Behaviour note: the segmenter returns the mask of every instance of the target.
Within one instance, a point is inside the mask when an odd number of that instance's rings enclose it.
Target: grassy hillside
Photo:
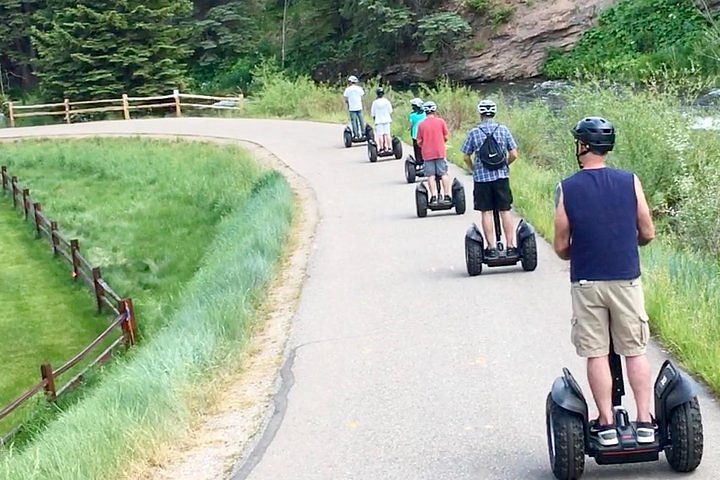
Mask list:
[[[0,453],[0,479],[114,478],[130,456],[142,459],[152,444],[168,439],[189,425],[191,404],[203,401],[203,390],[196,388],[233,353],[243,346],[255,320],[255,310],[263,298],[265,285],[273,275],[292,217],[292,192],[278,173],[262,169],[239,148],[212,144],[122,139],[25,142],[2,149],[3,163],[12,159],[13,171],[36,187],[33,191],[50,215],[73,226],[92,261],[102,265],[108,279],[119,291],[137,299],[137,313],[142,335],[140,346],[105,369],[81,395],[59,401],[50,418],[41,415],[14,449]],[[43,433],[33,437],[34,429]]]

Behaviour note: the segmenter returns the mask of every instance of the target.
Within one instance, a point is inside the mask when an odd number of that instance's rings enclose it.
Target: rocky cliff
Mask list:
[[[522,1],[506,2],[508,6],[514,6],[514,11],[509,22],[495,28],[488,27],[488,19],[481,16],[471,17],[472,37],[461,49],[462,55],[445,58],[434,56],[414,56],[389,67],[383,74],[389,81],[430,81],[446,73],[452,80],[466,82],[482,82],[496,80],[508,80],[532,77],[539,74],[547,48],[569,48],[578,40],[582,33],[594,23],[602,10],[613,4],[615,0],[526,0]],[[502,4],[494,1],[495,8]]]

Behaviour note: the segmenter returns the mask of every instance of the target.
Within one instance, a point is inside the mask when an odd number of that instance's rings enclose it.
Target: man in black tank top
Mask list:
[[[573,131],[576,142],[576,156],[580,171],[562,181],[557,187],[556,197],[554,250],[561,259],[570,260],[572,309],[571,339],[579,356],[587,357],[587,375],[599,415],[592,423],[590,433],[604,446],[618,445],[612,410],[612,380],[608,359],[611,337],[615,353],[626,357],[627,373],[637,406],[637,439],[639,443],[653,443],[655,436],[650,412],[651,390],[651,371],[645,353],[649,335],[648,321],[641,282],[638,246],[647,245],[654,237],[655,231],[650,211],[640,181],[633,173],[607,167],[605,161],[615,142],[615,130],[609,122],[600,117],[587,117],[577,123]]]

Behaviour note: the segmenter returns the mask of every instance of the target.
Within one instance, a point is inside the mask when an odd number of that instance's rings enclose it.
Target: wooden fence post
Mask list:
[[[121,324],[126,347],[134,346],[136,342],[135,335],[135,317],[132,299],[128,298],[121,300],[119,309],[122,314],[126,314],[126,319]]]
[[[56,391],[53,371],[51,365],[47,363],[41,364],[41,375],[43,380],[45,380],[45,386],[44,388],[48,401],[54,401],[56,398]]]
[[[102,313],[102,303],[103,289],[99,282],[101,275],[100,268],[95,266],[92,270],[92,275],[94,287],[98,313]]]
[[[16,197],[18,189],[17,188],[17,178],[16,176],[12,176],[11,181],[11,191],[13,199],[13,207],[17,209],[17,197]]]
[[[122,96],[122,100],[123,114],[124,120],[128,120],[130,119],[129,110],[129,105],[128,96],[125,92]]]
[[[56,235],[58,230],[57,222],[55,221],[51,221],[50,224],[50,230],[53,255],[56,256],[58,253],[58,249],[59,241]]]
[[[2,187],[3,191],[7,189],[8,178],[7,175],[7,167],[5,166],[1,166],[0,169],[0,175],[2,178]]]
[[[42,233],[40,223],[41,204],[39,203],[33,203],[34,215],[37,237],[40,238]]]
[[[65,98],[64,101],[65,117],[65,121],[67,124],[71,123],[70,118],[70,110],[69,99]]]
[[[23,190],[22,188],[23,204],[24,216],[25,220],[27,220],[29,212],[29,189],[25,188]]]
[[[176,117],[180,117],[181,115],[181,109],[179,91],[178,89],[174,89],[173,92],[173,96],[175,101],[175,105]]]
[[[70,241],[71,256],[72,262],[72,276],[73,280],[76,280],[78,276],[79,260],[78,262],[77,256],[79,248],[79,242],[76,238]]]
[[[9,121],[10,127],[15,127],[15,122],[13,106],[13,102],[8,102],[8,111]]]

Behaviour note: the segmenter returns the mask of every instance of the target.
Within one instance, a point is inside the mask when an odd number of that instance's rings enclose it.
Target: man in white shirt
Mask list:
[[[353,137],[357,139],[361,137],[365,129],[365,124],[362,113],[363,108],[362,99],[365,93],[362,87],[358,86],[358,78],[352,74],[348,79],[349,85],[345,90],[343,94],[349,113]]]
[[[382,152],[391,151],[390,125],[392,121],[391,115],[392,113],[392,106],[389,100],[384,97],[384,89],[380,86],[376,91],[377,98],[373,102],[371,108],[371,116],[373,117],[375,125],[375,133],[378,143],[378,151]]]

